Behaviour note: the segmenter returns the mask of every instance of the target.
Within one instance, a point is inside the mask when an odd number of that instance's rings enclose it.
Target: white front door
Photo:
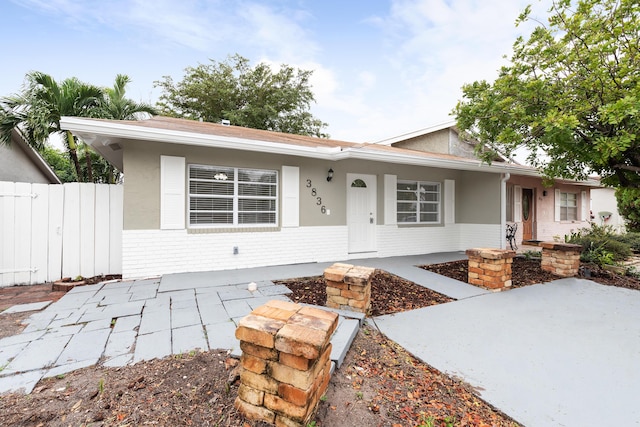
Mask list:
[[[376,175],[352,174],[347,174],[347,220],[349,244],[349,253],[376,252]]]

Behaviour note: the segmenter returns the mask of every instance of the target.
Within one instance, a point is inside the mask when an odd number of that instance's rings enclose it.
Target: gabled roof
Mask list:
[[[449,169],[505,173],[532,176],[541,176],[536,170],[527,166],[498,163],[488,165],[476,160],[449,155],[423,152],[374,143],[357,143],[261,130],[174,118],[156,116],[150,119],[137,121],[126,121],[68,117],[61,118],[61,128],[70,131],[81,138],[119,169],[123,171],[122,143],[127,140],[150,141],[189,146],[201,146],[306,157],[335,161],[349,159],[357,159],[399,164],[415,165]]]
[[[451,128],[457,131],[456,125],[456,121],[452,120],[414,131],[381,140],[375,142],[376,144],[387,145],[391,145],[395,143],[427,135],[444,129]]]
[[[11,143],[17,146],[27,157],[36,169],[40,171],[45,178],[52,184],[61,184],[62,182],[51,167],[37,151],[27,143],[19,130],[13,129],[11,133],[12,138]]]

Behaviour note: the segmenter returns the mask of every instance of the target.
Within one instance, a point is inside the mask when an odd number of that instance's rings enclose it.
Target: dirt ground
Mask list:
[[[237,361],[222,351],[196,352],[145,362],[122,368],[89,367],[59,377],[42,380],[30,395],[16,394],[0,394],[0,425],[25,426],[125,426],[149,425],[172,426],[224,426],[261,427],[267,424],[246,421],[233,407],[238,385]],[[519,424],[480,399],[469,385],[441,373],[416,359],[370,326],[364,326],[359,332],[341,368],[335,372],[312,426],[387,426],[391,427],[418,426],[515,426]],[[376,314],[391,313],[451,301],[449,298],[378,270],[372,283],[372,312]],[[300,302],[323,303],[324,285],[318,277],[285,281],[293,291],[292,299]],[[514,262],[514,286],[521,286],[542,277],[538,261]],[[31,313],[0,314],[0,337],[18,333],[23,327],[19,322]],[[467,262],[439,264],[440,273],[458,278]],[[608,277],[611,284],[640,289],[637,279],[634,284],[622,279]],[[9,290],[0,288],[0,301],[10,304],[11,300],[3,297]],[[521,270],[526,280],[515,279]]]

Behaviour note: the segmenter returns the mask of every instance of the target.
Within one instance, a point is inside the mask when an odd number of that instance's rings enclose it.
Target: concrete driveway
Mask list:
[[[640,425],[640,303],[640,292],[601,285],[589,281],[571,278],[498,293],[485,294],[445,304],[378,318],[374,321],[382,332],[425,362],[444,372],[457,376],[478,389],[483,398],[526,426],[595,426],[604,425],[629,426]]]

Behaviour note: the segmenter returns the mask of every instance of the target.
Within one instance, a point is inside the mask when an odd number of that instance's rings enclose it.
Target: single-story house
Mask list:
[[[367,257],[382,257],[465,250],[471,247],[506,247],[505,228],[508,221],[522,222],[528,240],[551,238],[586,224],[590,183],[558,182],[554,188],[543,189],[538,172],[529,167],[501,162],[488,165],[450,151],[433,152],[391,144],[347,142],[164,117],[138,121],[121,121],[63,117],[60,125],[80,137],[124,173],[123,277],[137,277],[177,272],[231,269],[282,264],[331,261]]]
[[[61,184],[60,180],[53,170],[37,151],[32,148],[24,139],[18,131],[14,129],[12,132],[11,144],[7,145],[0,144],[0,181],[53,184]]]

